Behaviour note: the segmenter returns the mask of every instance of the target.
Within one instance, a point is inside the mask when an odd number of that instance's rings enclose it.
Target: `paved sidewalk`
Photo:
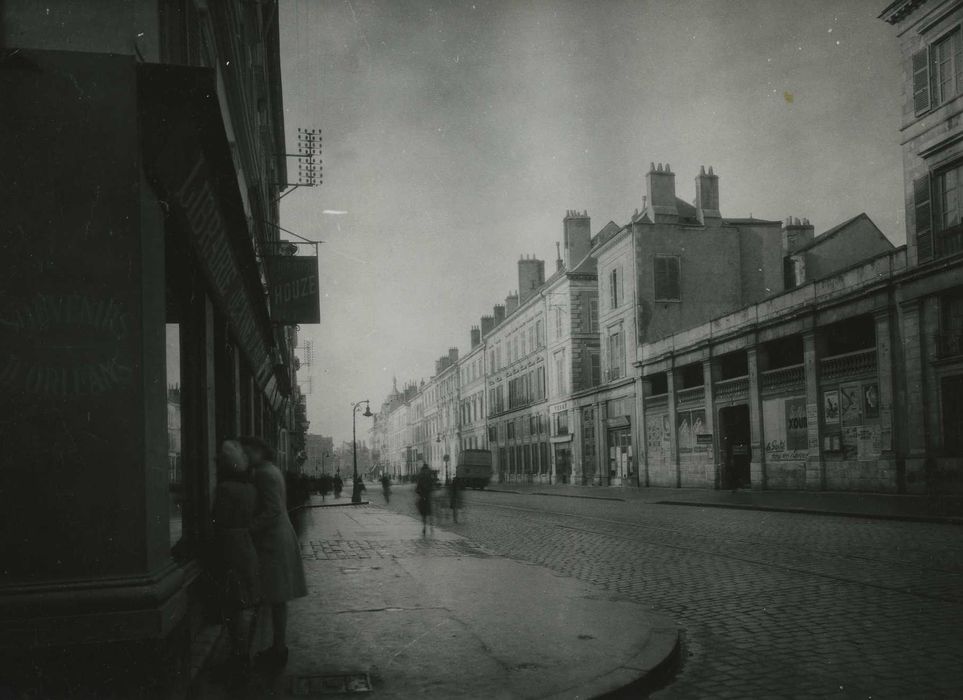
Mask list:
[[[735,491],[686,488],[679,489],[651,487],[598,487],[586,486],[506,483],[490,485],[488,491],[564,497],[628,501],[668,505],[733,508],[850,516],[882,519],[963,524],[963,495],[927,496],[841,492],[739,490]]]
[[[351,508],[309,508],[302,510],[302,544],[310,595],[291,604],[289,636],[290,659],[284,674],[272,680],[258,675],[247,690],[247,697],[318,697],[370,682],[371,697],[490,698],[590,698],[636,684],[634,692],[655,681],[674,664],[680,647],[676,626],[666,618],[650,613],[645,607],[572,578],[560,576],[545,568],[504,558],[440,527],[423,537],[419,520],[371,505]],[[244,694],[220,686],[207,673],[201,691],[201,698],[240,697]]]

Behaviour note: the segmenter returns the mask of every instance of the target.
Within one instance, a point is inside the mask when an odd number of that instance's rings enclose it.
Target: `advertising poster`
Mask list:
[[[763,401],[763,419],[766,442],[765,447],[767,460],[776,461],[790,461],[806,459],[808,452],[808,433],[806,421],[806,408],[805,397],[794,397],[789,399],[781,398],[767,399]]]
[[[668,417],[664,414],[648,416],[646,420],[646,439],[648,450],[661,450],[663,446],[663,429],[664,431],[663,421]]]
[[[698,444],[697,435],[702,434],[706,432],[705,418],[705,412],[703,408],[697,410],[678,412],[677,419],[679,449],[680,453],[685,452],[691,452],[705,449],[705,445]]]
[[[843,425],[858,425],[861,421],[861,412],[860,407],[861,403],[860,388],[858,384],[841,387],[839,391],[840,397],[840,418]]]
[[[823,392],[823,411],[824,421],[826,425],[838,425],[840,421],[840,400],[838,390],[831,390]]]
[[[862,385],[863,401],[863,414],[866,419],[875,419],[879,418],[880,413],[879,394],[878,385],[874,383]]]
[[[808,419],[806,402],[804,396],[791,399],[787,399],[785,403],[786,441],[788,450],[792,451],[801,450],[808,450]]]

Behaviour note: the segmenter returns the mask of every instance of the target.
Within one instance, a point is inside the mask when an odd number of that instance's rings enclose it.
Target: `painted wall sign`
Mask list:
[[[266,256],[270,288],[270,312],[272,321],[283,325],[316,324],[320,322],[319,277],[318,260],[317,256]]]

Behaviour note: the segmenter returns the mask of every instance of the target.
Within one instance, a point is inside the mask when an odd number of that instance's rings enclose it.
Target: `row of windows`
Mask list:
[[[533,444],[519,445],[512,447],[503,447],[498,450],[498,471],[505,473],[541,473],[550,471],[551,467],[549,456],[549,449],[547,441]]]
[[[544,325],[542,319],[536,319],[534,323],[530,323],[526,326],[515,331],[504,341],[506,350],[503,357],[501,340],[489,352],[490,368],[496,370],[508,365],[545,346],[545,338]]]
[[[507,440],[516,440],[528,436],[536,436],[544,434],[546,430],[546,422],[542,414],[534,414],[526,417],[521,417],[495,425],[489,426],[489,441],[494,443]]]

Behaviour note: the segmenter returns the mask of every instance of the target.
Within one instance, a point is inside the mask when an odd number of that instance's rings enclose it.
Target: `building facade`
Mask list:
[[[963,5],[959,0],[923,2],[906,0],[889,4],[880,17],[893,25],[900,42],[905,83],[901,130],[903,148],[908,265],[914,269],[912,284],[903,282],[896,312],[903,332],[901,402],[905,400],[907,428],[904,449],[907,488],[943,491],[961,491],[963,447],[963,298],[960,267],[963,242],[958,193],[963,171],[963,135],[956,116],[963,99],[963,63],[960,59]]]
[[[208,540],[218,441],[242,434],[258,435],[277,447],[282,468],[288,466],[297,405],[292,329],[272,322],[263,254],[278,245],[278,195],[287,185],[276,2],[119,2],[87,3],[81,13],[67,3],[6,2],[0,10],[0,90],[16,110],[3,110],[0,156],[20,172],[0,193],[2,215],[0,413],[18,418],[0,425],[0,437],[10,462],[0,476],[0,491],[20,494],[3,508],[5,567],[0,583],[0,639],[7,682],[38,669],[59,653],[86,660],[86,678],[99,670],[119,684],[123,678],[159,683],[190,676],[190,647],[206,620],[200,588],[201,555]],[[170,402],[170,386],[178,387],[177,402]],[[170,427],[177,426],[179,439],[170,441]]]

